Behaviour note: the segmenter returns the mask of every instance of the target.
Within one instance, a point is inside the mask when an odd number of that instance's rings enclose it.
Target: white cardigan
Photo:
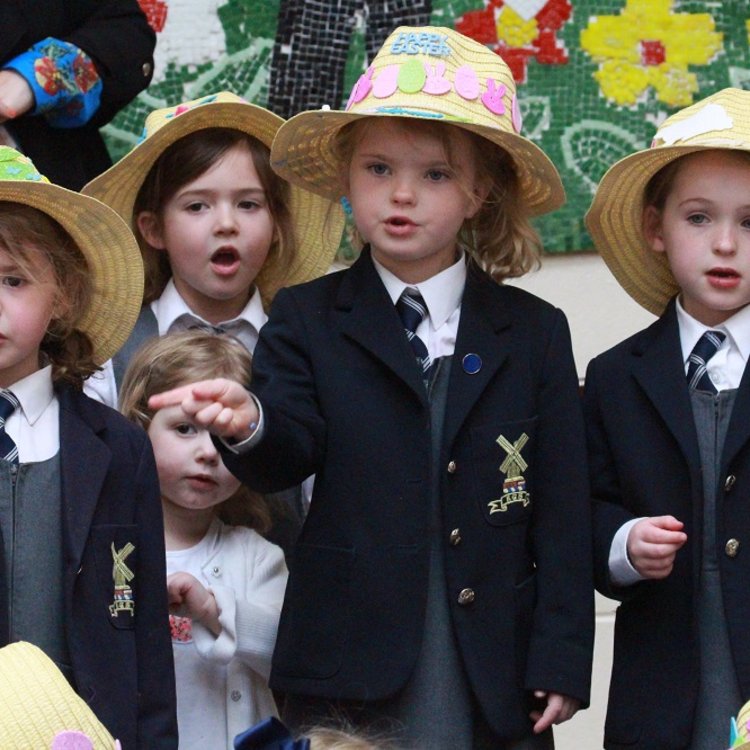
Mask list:
[[[226,696],[228,750],[232,750],[234,737],[264,718],[278,713],[268,683],[272,655],[275,644],[279,618],[288,575],[282,550],[248,528],[227,526],[217,519],[207,534],[215,537],[202,568],[205,578],[211,582],[209,588],[214,593],[220,612],[219,619],[222,630],[218,637],[195,620],[192,624],[193,641],[200,656],[205,659],[227,665]]]

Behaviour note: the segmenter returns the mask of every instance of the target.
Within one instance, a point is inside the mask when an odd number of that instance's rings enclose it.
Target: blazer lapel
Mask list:
[[[665,313],[648,331],[649,337],[639,338],[633,349],[633,374],[679,445],[684,456],[691,466],[700,465],[700,459],[697,438],[687,383],[681,366],[682,354],[675,308],[673,300]]]
[[[490,295],[496,295],[499,290],[495,282],[470,263],[468,269],[465,291],[462,301],[458,335],[454,352],[449,385],[449,394],[444,427],[444,444],[450,444],[454,439],[467,415],[510,353],[508,337],[504,335],[511,324],[511,318],[503,306],[497,304],[497,299],[490,299]]]
[[[59,390],[60,406],[60,446],[62,485],[63,519],[69,564],[69,569],[78,570],[94,513],[111,459],[111,452],[95,433],[104,427],[93,410],[87,408],[84,396],[67,388]]]
[[[336,301],[336,308],[341,314],[341,329],[344,334],[368,351],[406,383],[426,405],[427,399],[426,390],[414,361],[414,355],[404,334],[400,317],[370,259],[369,252],[365,249],[342,281]]]
[[[723,466],[728,466],[740,449],[744,447],[750,437],[750,367],[746,366],[736,397],[727,431],[723,453]]]

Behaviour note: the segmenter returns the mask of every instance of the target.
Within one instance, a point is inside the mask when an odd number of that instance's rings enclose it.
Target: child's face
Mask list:
[[[163,504],[168,505],[173,511],[178,508],[190,511],[209,511],[233,495],[241,484],[225,467],[206,429],[196,425],[185,414],[180,406],[164,407],[156,412],[148,428],[155,456]]]
[[[708,326],[718,325],[750,302],[750,161],[738,154],[718,149],[685,156],[679,166],[661,212],[652,206],[646,208],[644,216],[644,232],[653,251],[666,253],[672,273],[681,289],[681,302],[687,313]]]
[[[469,136],[457,128],[451,128],[451,167],[440,139],[426,132],[410,133],[407,125],[385,118],[376,118],[364,129],[354,148],[345,185],[357,228],[364,239],[370,243],[373,257],[404,282],[416,283],[429,278],[455,263],[456,237],[463,223],[478,211],[483,193],[477,182],[474,155]]]
[[[262,185],[249,150],[242,145],[229,150],[205,173],[181,187],[165,205],[160,220],[148,211],[138,216],[138,226],[144,237],[153,247],[167,250],[176,287],[190,308],[210,322],[217,323],[237,316],[247,303],[256,277],[266,259],[274,237],[274,223]]]
[[[58,289],[51,264],[39,250],[28,247],[28,262],[24,262],[23,269],[4,248],[0,247],[0,386],[7,387],[39,369],[40,345],[58,306]]]

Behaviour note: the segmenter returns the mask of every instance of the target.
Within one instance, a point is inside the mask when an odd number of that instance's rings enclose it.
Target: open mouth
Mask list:
[[[413,224],[410,220],[404,217],[390,217],[387,223],[393,226],[398,227],[402,227],[409,226]]]
[[[735,271],[731,269],[722,269],[712,269],[709,271],[709,275],[716,278],[725,279],[731,279],[738,278],[739,274]]]
[[[221,267],[230,267],[239,261],[239,255],[235,248],[227,247],[229,248],[221,248],[213,253],[210,259],[212,264]]]

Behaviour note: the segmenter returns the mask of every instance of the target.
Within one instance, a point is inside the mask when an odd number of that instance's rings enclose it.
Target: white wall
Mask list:
[[[653,321],[655,317],[644,310],[622,290],[599,256],[593,253],[559,256],[545,256],[542,269],[512,283],[534,293],[561,308],[566,314],[570,323],[577,369],[581,378],[585,375],[586,366],[590,359]],[[556,750],[599,750],[602,746],[603,728],[612,656],[612,643],[615,602],[596,595],[596,638],[592,684],[592,703],[589,709],[576,715],[570,722],[555,728]]]

